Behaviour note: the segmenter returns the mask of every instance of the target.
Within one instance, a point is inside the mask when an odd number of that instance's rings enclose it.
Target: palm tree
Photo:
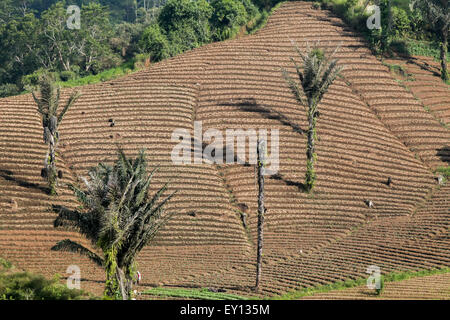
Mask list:
[[[315,147],[316,133],[316,125],[319,115],[318,106],[329,87],[339,75],[343,67],[337,66],[338,60],[332,58],[339,48],[338,46],[328,57],[324,50],[316,46],[312,48],[308,45],[306,55],[301,52],[297,45],[293,43],[296,51],[304,63],[301,68],[292,57],[291,60],[294,64],[300,82],[300,86],[291,78],[286,70],[283,71],[284,76],[290,88],[298,102],[306,108],[307,116],[309,127],[307,133],[307,168],[305,180],[305,188],[308,193],[314,188],[316,177],[314,166],[316,159]]]
[[[447,66],[448,37],[450,23],[450,18],[449,5],[448,0],[417,0],[414,5],[415,8],[419,8],[423,13],[426,18],[432,23],[433,27],[439,35],[441,41],[440,46],[441,74],[441,78],[445,81],[449,81],[449,76]]]
[[[42,123],[44,132],[43,137],[44,143],[48,144],[48,149],[44,163],[44,167],[41,172],[41,176],[47,179],[50,190],[50,194],[56,194],[57,179],[58,177],[56,166],[56,149],[58,144],[59,138],[58,128],[62,121],[64,116],[68,110],[75,102],[79,98],[80,94],[76,92],[71,95],[66,105],[62,109],[59,115],[57,113],[60,101],[60,87],[56,88],[49,74],[44,73],[39,80],[40,96],[39,100],[34,92],[32,92],[33,97],[38,107],[38,111],[42,117]]]
[[[85,255],[98,265],[104,268],[106,273],[106,281],[105,296],[128,300],[132,289],[132,283],[136,273],[136,256],[142,249],[156,234],[172,215],[164,210],[165,204],[173,197],[174,192],[160,202],[161,195],[167,190],[168,184],[166,184],[149,198],[149,187],[156,168],[148,175],[144,149],[141,151],[135,160],[127,159],[123,151],[118,149],[118,158],[113,167],[102,163],[89,171],[89,180],[83,178],[86,192],[74,186],[70,186],[81,203],[83,208],[83,212],[73,211],[63,208],[54,223],[54,227],[63,227],[76,230],[85,236],[91,241],[94,247],[103,253],[100,255],[79,244],[68,239],[58,242],[52,249],[79,253]]]

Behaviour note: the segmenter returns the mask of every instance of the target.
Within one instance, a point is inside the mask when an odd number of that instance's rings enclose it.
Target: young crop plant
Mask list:
[[[32,93],[33,97],[38,107],[38,111],[41,115],[42,119],[43,133],[43,141],[48,145],[48,149],[44,163],[44,167],[41,172],[41,176],[47,179],[51,195],[57,195],[57,184],[58,174],[56,164],[56,151],[59,139],[58,128],[62,121],[64,116],[69,109],[76,101],[80,96],[79,92],[73,93],[66,104],[62,109],[59,114],[57,113],[60,102],[60,88],[55,86],[54,82],[49,74],[43,74],[39,80],[40,99],[36,95],[33,91]]]
[[[293,43],[295,50],[303,62],[300,66],[292,57],[291,60],[294,63],[299,81],[298,83],[291,78],[287,71],[283,69],[283,74],[291,90],[299,104],[305,107],[309,126],[307,132],[307,164],[305,180],[305,189],[308,193],[314,188],[316,179],[315,164],[317,157],[315,150],[315,142],[317,138],[316,131],[316,126],[320,113],[317,107],[330,86],[340,74],[342,67],[338,65],[338,60],[332,58],[340,47],[336,47],[332,54],[327,54],[324,49],[319,48],[317,45],[311,48],[308,44],[306,54],[302,53],[297,44]]]
[[[160,202],[160,199],[168,187],[167,183],[150,198],[149,187],[156,169],[148,174],[147,169],[147,163],[144,150],[141,150],[136,159],[128,159],[120,148],[118,158],[114,165],[100,164],[89,171],[90,180],[84,179],[86,192],[74,186],[70,186],[81,203],[83,212],[69,210],[65,208],[61,209],[54,223],[54,227],[61,227],[81,233],[89,240],[95,248],[102,252],[102,256],[79,244],[68,239],[58,242],[51,250],[75,252],[85,255],[105,270],[106,278],[105,298],[129,300],[131,296],[133,282],[136,278],[137,274],[135,259],[138,254],[173,214],[165,213],[165,205],[174,196],[173,192]]]

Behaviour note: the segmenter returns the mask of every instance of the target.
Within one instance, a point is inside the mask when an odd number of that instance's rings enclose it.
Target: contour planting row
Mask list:
[[[215,173],[208,170],[209,166],[185,167],[180,170],[168,164],[171,147],[158,148],[158,146],[170,143],[171,132],[177,127],[191,128],[192,120],[189,116],[192,111],[192,95],[185,88],[171,84],[167,85],[168,89],[160,85],[144,88],[138,93],[130,86],[129,92],[125,87],[120,89],[118,93],[106,90],[106,94],[101,94],[102,90],[83,89],[83,96],[73,109],[69,111],[61,128],[61,149],[68,164],[78,175],[85,175],[88,168],[101,161],[111,161],[115,156],[114,145],[96,143],[94,148],[88,147],[95,141],[101,142],[109,130],[122,134],[128,144],[124,149],[126,153],[136,154],[137,143],[145,147],[152,147],[148,151],[151,164],[155,166],[164,162],[154,184],[160,186],[167,180],[171,180],[171,190],[179,190],[178,194],[168,206],[168,211],[176,212],[174,218],[155,240],[155,244],[171,246],[184,243],[209,245],[214,244],[221,244],[217,251],[226,250],[226,244],[239,248],[247,247],[242,227],[240,227],[238,216],[229,207],[229,200]],[[36,223],[28,228],[44,227],[46,221],[50,229],[51,215],[44,214],[47,221],[29,217],[27,221]],[[167,108],[173,104],[173,114],[176,118],[172,127],[168,129]],[[129,118],[134,112],[140,116],[138,122],[145,118],[144,112],[148,113],[147,124],[132,123]],[[138,133],[135,128],[150,128],[147,139],[142,140],[142,130]],[[8,214],[6,227],[11,228],[21,219],[11,220]],[[207,271],[210,266],[197,262],[197,270]],[[109,118],[113,118],[116,127],[109,127]],[[26,222],[24,227],[17,225],[16,229],[27,230]],[[36,107],[28,100],[27,109]],[[150,101],[135,100],[136,95]],[[130,135],[125,135],[127,129],[132,129]],[[155,140],[155,134],[161,136],[161,140]],[[183,112],[182,105],[189,107]],[[177,116],[182,112],[186,115],[182,117]],[[120,130],[123,123],[127,128]],[[216,260],[210,264],[218,265]],[[159,99],[156,92],[162,95]],[[96,99],[89,99],[90,95]],[[68,94],[64,93],[63,99]],[[106,125],[100,125],[104,121]],[[190,273],[194,272],[192,267]]]
[[[148,69],[106,83],[79,88],[84,94],[66,116],[61,127],[61,153],[71,181],[87,174],[87,170],[101,161],[113,162],[118,143],[130,157],[145,146],[151,167],[161,167],[152,186],[152,192],[170,180],[170,191],[179,191],[166,208],[175,215],[155,239],[154,243],[141,252],[138,263],[146,285],[215,286],[244,291],[253,284],[256,234],[256,184],[254,166],[197,164],[178,166],[172,163],[171,152],[177,143],[171,139],[174,129],[187,129],[193,137],[193,121],[203,121],[203,130],[218,129],[225,135],[225,129],[279,129],[280,167],[277,175],[266,178],[266,224],[263,287],[265,294],[281,293],[291,289],[363,276],[368,265],[377,264],[385,270],[427,268],[449,263],[448,212],[448,190],[444,188],[424,204],[424,199],[436,183],[427,165],[440,163],[435,150],[443,147],[449,140],[440,123],[430,116],[409,92],[396,84],[385,67],[372,56],[361,39],[356,37],[336,18],[329,18],[329,13],[310,9],[311,3],[292,2],[283,5],[256,35],[203,47],[152,66]],[[289,39],[297,40],[303,51],[308,40],[319,39],[329,49],[343,42],[338,56],[345,65],[344,78],[333,85],[320,106],[321,116],[318,123],[317,166],[318,179],[314,195],[303,193],[302,184],[305,173],[306,117],[304,108],[296,102],[282,77],[281,66],[294,75],[295,70],[288,59],[295,54]],[[39,118],[30,95],[0,101],[0,114],[12,115],[19,106],[28,117],[16,126],[0,119],[0,169],[5,166],[5,193],[0,198],[0,209],[13,205],[8,199],[16,195],[20,201],[27,198],[27,184],[17,187],[9,176],[39,184],[40,156],[45,154]],[[88,269],[89,263],[75,254],[59,255],[50,251],[50,240],[40,246],[41,239],[21,238],[19,234],[37,228],[53,234],[48,198],[40,197],[35,201],[22,203],[36,209],[25,219],[23,208],[3,215],[6,228],[19,232],[0,239],[0,252],[7,251],[10,257],[29,267],[46,269],[46,274],[65,271],[66,263],[62,257],[81,261]],[[102,286],[102,275],[96,268],[82,284],[97,289]],[[62,195],[62,204],[76,205],[67,189]],[[20,167],[19,171],[6,163],[12,158]],[[47,255],[52,266],[48,268],[41,258]],[[367,208],[366,200],[374,201],[374,209]],[[75,89],[63,91],[64,100]],[[31,158],[23,158],[23,152],[30,152]],[[268,150],[273,145],[269,133]],[[16,147],[11,141],[19,136]],[[22,218],[29,224],[19,225]],[[393,185],[385,184],[390,177]]]
[[[372,100],[369,96],[366,100],[383,119],[388,128],[391,128],[398,137],[407,144],[410,149],[418,153],[424,161],[433,166],[441,165],[442,161],[437,157],[436,150],[444,146],[450,138],[448,131],[443,128],[436,120],[425,112],[419,103],[410,103],[397,106],[394,111],[392,107],[387,109],[383,106],[377,105],[377,100]],[[312,10],[309,3],[289,3],[286,7],[301,9],[295,12],[290,11],[289,26],[283,33],[284,37],[297,40],[298,37],[305,38],[304,32],[299,29],[299,25],[309,29],[311,20],[315,20],[323,28],[327,28],[337,36],[342,35],[345,31],[345,26],[337,19],[323,19],[329,13]],[[344,71],[346,77],[354,87],[355,90],[363,95],[379,91],[381,97],[384,93],[384,88],[379,88],[373,84],[372,80],[386,78],[382,80],[386,80],[392,88],[397,88],[397,91],[405,91],[388,76],[387,72],[387,68],[371,69],[373,71],[368,71],[358,65],[358,60],[356,60],[354,65]],[[362,75],[362,79],[371,79],[372,84],[369,89],[365,89],[360,86],[358,73]],[[364,55],[367,51],[366,47],[360,51],[361,45],[355,50],[366,58],[370,58],[375,64],[382,65],[374,59],[376,58]],[[330,41],[327,45],[333,44],[336,45],[340,41],[341,37],[330,37]],[[422,126],[417,126],[417,116],[422,117]],[[299,41],[301,47],[305,47],[307,40]],[[390,113],[397,114],[397,118],[393,118],[389,116]],[[297,15],[308,17],[300,19]],[[395,101],[387,98],[386,102]],[[413,136],[418,138],[412,139],[411,134],[414,132]],[[347,44],[354,48],[354,44]],[[346,54],[350,51],[346,51],[341,54]],[[403,119],[399,123],[398,118]],[[343,47],[347,46],[344,42]]]
[[[248,57],[244,54],[240,56],[238,50],[232,53],[237,56],[231,61],[225,58],[228,51],[224,50],[219,53],[225,57],[215,60],[214,73],[205,72],[207,83],[202,84],[202,90],[200,94],[200,105],[197,111],[197,120],[202,120],[205,127],[222,129],[243,127],[247,128],[280,128],[280,121],[275,120],[277,115],[288,113],[288,118],[301,119],[298,123],[305,123],[303,108],[296,104],[288,90],[278,88],[269,81],[260,81],[266,77],[277,79],[277,84],[280,84],[281,73],[277,70],[266,69],[258,76],[259,69],[255,69],[245,77],[241,75],[238,83],[231,82],[232,69],[236,67],[244,69],[248,65],[257,67],[264,64],[258,60],[264,61],[268,57]],[[291,203],[301,192],[295,185],[301,183],[304,173],[303,157],[299,157],[299,149],[304,149],[304,136],[288,130],[281,130],[280,162],[283,174],[296,176],[290,183],[292,193],[280,192],[273,196],[267,196],[268,219],[267,223],[270,227],[271,213],[275,214],[277,202]],[[375,169],[381,172],[386,170],[381,166],[392,166],[392,154],[398,155],[398,148],[403,148],[406,160],[416,167],[422,167],[421,187],[425,187],[422,192],[432,183],[431,179],[426,177],[426,172],[423,168],[395,138],[381,126],[377,118],[372,115],[370,109],[359,103],[357,109],[359,113],[364,112],[364,118],[360,120],[364,127],[367,123],[367,116],[371,116],[381,136],[389,137],[388,146],[392,149],[392,153],[385,153],[385,159],[390,160],[388,164],[381,160]],[[250,190],[255,190],[254,173],[252,169],[247,169],[248,178],[244,179],[243,170],[238,171],[232,191],[238,202],[244,202],[250,208],[249,212],[251,229],[254,237],[255,226],[256,192],[249,193]],[[346,183],[342,180],[335,181],[352,189],[363,181],[367,182],[360,189],[360,199],[355,200],[355,193],[359,193],[357,188],[350,193],[340,195],[340,202],[346,198],[353,201],[353,206],[358,210],[356,215],[360,217],[359,212],[364,211],[364,196],[371,198],[375,194],[371,192],[379,192],[380,187],[388,175],[379,175],[372,191],[366,185],[370,175],[374,172],[374,168],[369,168],[353,181]],[[334,104],[323,108],[323,121],[319,123],[318,135],[328,138],[332,137],[335,130],[347,131],[351,137],[360,132],[355,121],[349,123],[346,128],[332,119],[328,112],[334,116],[339,115]],[[294,229],[303,226],[298,214],[290,214],[284,209],[279,215],[273,218],[279,228],[283,228],[284,221]],[[317,190],[321,191],[320,180],[325,180],[330,192],[339,193],[335,188],[340,186],[329,184],[346,169],[338,167],[336,171],[329,171],[329,175],[319,171],[319,178]],[[411,172],[405,171],[405,164],[399,162],[396,166],[404,178],[394,177],[403,181],[411,193],[417,195],[417,185],[412,185]],[[342,139],[342,150],[336,149],[337,139],[330,139],[330,146],[334,151],[328,152],[331,160],[336,154],[343,155],[350,149],[348,139]],[[318,149],[319,158],[325,165],[332,162],[320,155],[324,142],[320,141]],[[345,90],[346,96],[353,98],[348,105],[352,107],[358,99],[349,89]],[[403,214],[412,209],[419,198],[413,196],[410,201],[411,205]],[[339,210],[338,206],[329,205],[329,199],[323,199],[330,209],[330,213],[335,209]],[[343,91],[341,87],[340,90],[329,90],[339,99]],[[387,187],[384,201],[391,199],[392,191]],[[367,157],[367,150],[363,150],[354,158]],[[356,147],[355,151],[370,145],[365,141]],[[405,193],[399,192],[400,201],[404,203],[409,198],[405,198]],[[304,199],[291,208],[297,212],[301,207],[300,202],[305,203]],[[268,102],[267,97],[277,97],[278,102]],[[385,212],[393,214],[392,206],[384,208]],[[272,191],[270,182],[265,185],[268,193]],[[323,128],[322,124],[330,118],[328,128]],[[279,183],[272,188],[279,191],[283,184]],[[379,136],[370,136],[368,131],[366,139],[371,140]],[[379,151],[373,154],[374,159],[379,158]],[[285,141],[292,141],[297,143],[290,143],[286,149]],[[377,140],[372,145],[377,148],[380,144]],[[227,181],[234,182],[232,177],[226,176]],[[326,210],[326,206],[319,206],[318,210]],[[266,238],[266,242],[270,249],[271,241]],[[217,70],[229,70],[226,72],[215,73]],[[364,168],[359,168],[354,174],[358,174]],[[346,171],[342,178],[349,178]],[[299,242],[304,244],[304,239],[299,238]],[[405,188],[398,183],[400,190]],[[342,210],[347,210],[348,207],[342,206]],[[348,110],[348,107],[343,106],[343,110]],[[353,223],[349,223],[348,228],[352,227]],[[317,168],[321,168],[320,160]],[[340,87],[346,86],[340,82]],[[353,123],[353,128],[347,128]],[[330,100],[334,102],[334,95]],[[317,202],[316,198],[310,202]],[[286,217],[293,219],[286,221]],[[306,212],[311,211],[306,207]],[[332,226],[332,221],[327,225]],[[281,100],[283,104],[277,104]],[[342,223],[334,223],[335,226]],[[298,229],[300,235],[302,229]],[[278,241],[274,241],[274,247]],[[381,199],[378,194],[377,200]],[[290,238],[288,233],[285,237]],[[246,198],[251,200],[245,202]],[[248,181],[244,185],[243,181]],[[359,141],[354,138],[355,142]]]
[[[429,57],[411,57],[406,60],[400,59],[392,59],[385,62],[394,66],[399,65],[403,68],[402,71],[396,71],[394,75],[406,85],[416,98],[420,99],[424,106],[429,109],[432,114],[445,124],[450,123],[450,94],[447,86],[440,78],[440,64]]]
[[[338,290],[322,293],[317,293],[311,296],[308,296],[301,298],[309,300],[314,299],[326,300],[337,299],[341,300],[344,299],[390,299],[403,299],[401,300],[410,299],[450,299],[450,275],[447,273],[421,277],[416,277],[405,280],[390,282],[385,282],[385,286],[382,295],[379,297],[374,294],[374,290],[370,290],[365,286],[356,287],[343,290]]]

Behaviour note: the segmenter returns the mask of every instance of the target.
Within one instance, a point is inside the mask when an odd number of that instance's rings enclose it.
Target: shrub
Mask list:
[[[414,11],[410,13],[409,17],[410,21],[410,28],[411,32],[410,32],[409,36],[418,40],[423,40],[427,38],[431,38],[432,37],[428,34],[427,36],[426,23],[423,16],[421,11],[419,10],[414,10]]]
[[[8,261],[2,258],[0,258],[0,271],[2,271],[2,269],[8,269],[12,268],[12,264]]]
[[[77,76],[77,74],[73,71],[63,71],[59,74],[61,81],[67,81],[75,79]]]
[[[268,10],[283,0],[254,0],[254,2],[259,8]]]
[[[104,71],[109,69],[118,67],[123,61],[120,57],[114,54],[106,53],[100,57],[96,60],[95,61],[92,66],[92,73],[97,74]]]
[[[256,6],[252,1],[253,0],[243,0],[241,1],[247,13],[248,18],[250,19],[256,16],[258,13],[259,12],[257,7]]]
[[[395,37],[396,36],[404,37],[406,36],[410,33],[411,29],[411,22],[406,11],[402,9],[397,7],[393,7],[392,10],[392,29]]]
[[[152,62],[155,61],[155,62],[163,60],[169,56],[169,44],[166,36],[162,33],[160,28],[158,24],[153,24],[144,30],[139,43],[140,48],[146,53],[148,53]]]
[[[175,30],[170,31],[168,35],[168,40],[170,44],[169,49],[169,56],[175,56],[186,51],[196,48],[202,45],[204,43],[198,38],[198,34],[195,31],[193,27],[189,25],[185,25],[185,26]]]
[[[197,47],[211,41],[211,33],[209,20],[212,16],[213,10],[210,4],[204,0],[190,1],[192,0],[169,0],[160,12],[158,19],[158,23],[162,33],[166,35],[169,44],[168,52],[169,56],[173,56],[183,52]]]
[[[162,9],[158,18],[159,27],[167,34],[170,32],[177,31],[182,32],[183,28],[188,27],[192,28],[195,32],[200,43],[206,43],[210,41],[210,35],[209,20],[212,16],[213,10],[209,3],[205,0],[199,0],[195,1],[187,0],[169,0]]]
[[[45,70],[40,69],[30,74],[23,76],[22,75],[21,82],[22,86],[28,90],[29,88],[36,87],[38,84],[39,77],[43,72]]]
[[[211,23],[214,28],[214,36],[215,40],[224,40],[229,38],[236,34],[240,26],[245,24],[247,20],[247,14],[246,10],[244,6],[240,1],[234,0],[214,0],[210,3],[214,10],[213,14],[211,18]]]
[[[61,284],[55,279],[49,280],[40,275],[37,275],[26,272],[20,272],[18,273],[13,273],[5,275],[0,275],[0,299],[11,300],[72,300],[76,299],[87,298],[86,294],[79,290],[68,289],[67,287]]]
[[[41,275],[38,275],[27,272],[17,272],[12,265],[12,264],[5,260],[0,258],[0,300],[72,300],[85,299],[90,298],[88,294],[80,290],[69,289],[64,285],[59,282],[61,280],[57,276],[52,279],[47,279]]]
[[[138,54],[130,61],[133,62],[133,66],[132,69],[136,69],[139,70],[144,68],[147,67],[147,63],[148,63],[150,59],[148,55],[149,54]]]
[[[351,9],[355,7],[357,5],[358,1],[359,0],[347,0],[344,5],[346,5],[344,6],[348,9]]]
[[[3,85],[0,85],[0,97],[4,97],[18,95],[20,92],[20,90],[18,86],[14,84],[10,83],[7,83]]]

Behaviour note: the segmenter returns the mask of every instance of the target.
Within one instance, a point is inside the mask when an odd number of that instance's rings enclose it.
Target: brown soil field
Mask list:
[[[358,299],[384,299],[395,300],[395,299],[406,300],[430,299],[450,300],[450,274],[444,274],[421,277],[413,278],[396,282],[389,282],[385,283],[384,292],[379,296],[374,296],[373,292],[366,287],[363,286],[342,290],[331,291],[326,293],[320,293],[305,297],[302,299],[309,300],[316,300],[314,299],[324,300],[339,299],[337,300],[349,299],[353,300]]]
[[[450,93],[449,86],[442,81],[440,77],[440,63],[429,57],[418,57],[414,57],[390,59],[384,61],[388,64],[401,66],[404,70],[399,72],[394,72],[395,77],[402,82],[403,85],[407,87],[415,97],[419,99],[423,104],[434,116],[444,124],[448,126],[450,122]]]
[[[205,46],[153,65],[148,69],[109,82],[77,88],[84,94],[67,114],[60,128],[59,166],[64,170],[63,184],[74,183],[98,162],[115,160],[117,143],[131,156],[145,146],[151,166],[160,166],[153,189],[172,179],[170,190],[179,190],[167,207],[176,215],[137,259],[143,278],[142,287],[161,285],[185,287],[218,287],[245,295],[254,284],[256,252],[256,226],[257,194],[254,168],[250,166],[199,164],[176,166],[171,162],[172,132],[182,127],[193,132],[194,121],[203,121],[203,129],[280,129],[280,174],[266,178],[266,215],[262,288],[261,295],[279,294],[294,289],[364,276],[368,265],[378,265],[384,274],[395,270],[415,270],[450,266],[450,184],[438,188],[433,170],[450,162],[450,131],[423,107],[423,103],[395,80],[387,68],[371,54],[364,40],[328,11],[313,10],[308,2],[290,2],[282,5],[270,18],[266,26],[253,35]],[[49,251],[57,241],[68,238],[89,244],[76,233],[53,229],[54,214],[49,209],[52,202],[74,208],[77,204],[68,188],[63,185],[57,198],[52,200],[45,192],[45,184],[39,175],[47,148],[42,141],[41,120],[30,94],[0,100],[0,255],[21,268],[51,276],[56,273],[64,275],[69,265],[75,264],[81,267],[82,288],[101,294],[104,278],[103,271],[79,255]],[[306,166],[306,138],[302,131],[307,125],[305,109],[297,104],[282,76],[281,67],[295,73],[289,58],[295,55],[290,40],[298,41],[300,48],[319,40],[324,47],[342,46],[337,55],[344,68],[343,77],[333,84],[320,105],[317,180],[314,195],[305,194],[301,188]],[[248,206],[248,229],[244,228],[239,215],[239,203]],[[371,199],[376,206],[369,210],[364,199]],[[74,89],[66,89],[62,95],[65,100]],[[110,127],[108,118],[114,118],[116,126]],[[390,188],[385,183],[389,176],[393,180]]]

